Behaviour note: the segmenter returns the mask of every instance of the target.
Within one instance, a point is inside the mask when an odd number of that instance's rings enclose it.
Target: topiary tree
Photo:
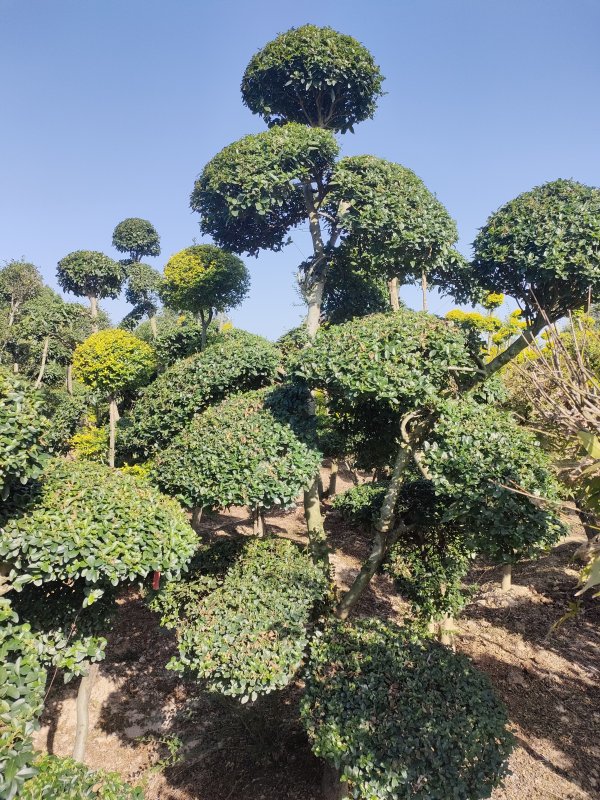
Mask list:
[[[125,295],[127,302],[133,305],[134,309],[128,316],[132,321],[139,322],[144,316],[148,316],[153,337],[157,337],[157,327],[156,316],[159,305],[160,291],[163,279],[160,273],[149,265],[135,261],[127,266],[127,283]]]
[[[116,298],[121,290],[125,276],[124,267],[99,251],[75,251],[66,256],[58,262],[57,275],[58,283],[62,289],[81,297],[87,297],[89,301],[93,332],[98,332],[98,300],[104,298]]]
[[[160,255],[160,238],[154,226],[147,220],[139,218],[127,218],[116,225],[113,232],[112,245],[121,253],[127,253],[130,257],[125,261],[129,264],[140,262],[143,257],[154,257]]]
[[[306,692],[301,705],[302,716],[315,754],[327,760],[347,783],[345,797],[385,800],[446,800],[450,796],[459,800],[478,800],[489,795],[507,773],[506,760],[512,748],[513,738],[507,729],[507,712],[496,698],[486,677],[472,666],[467,658],[431,641],[418,641],[408,628],[364,618],[352,624],[332,623],[324,632],[323,636],[313,639],[306,679]]]
[[[124,451],[130,457],[144,460],[168,444],[191,420],[193,416],[232,393],[251,390],[272,383],[278,371],[280,354],[276,346],[259,336],[242,331],[232,330],[222,334],[222,338],[209,345],[203,352],[178,362],[166,370],[142,392],[129,417],[124,420],[121,435]]]
[[[212,245],[195,245],[179,252],[171,257],[165,268],[161,296],[166,305],[178,311],[188,311],[200,320],[202,328],[202,350],[206,344],[206,334],[208,327],[216,312],[223,312],[240,304],[248,293],[250,279],[245,266],[239,258]]]
[[[269,126],[292,121],[313,127],[325,128],[342,133],[353,129],[354,124],[373,117],[376,107],[376,101],[382,94],[381,89],[383,78],[369,51],[352,37],[341,34],[331,28],[306,25],[292,29],[270,42],[251,59],[242,79],[242,100],[253,113],[259,114]]]
[[[275,507],[288,508],[294,504],[298,495],[310,482],[321,461],[321,454],[299,439],[287,419],[281,417],[278,395],[282,392],[281,387],[235,395],[204,411],[155,459],[154,478],[163,491],[178,498],[189,507],[212,510],[237,506],[247,506],[254,517],[258,532],[262,535],[264,511]]]
[[[116,588],[144,578],[151,572],[163,573],[167,579],[176,577],[190,559],[196,547],[196,537],[177,503],[136,479],[101,465],[56,458],[50,461],[32,486],[12,495],[0,508],[0,558],[7,566],[7,578],[13,591],[13,605],[23,623],[28,623],[41,644],[40,655],[45,665],[62,668],[68,678],[82,676],[79,690],[78,725],[74,757],[82,759],[87,735],[87,703],[96,668],[94,664],[103,658],[106,641],[103,636],[113,612]]]
[[[114,329],[93,334],[75,350],[73,361],[75,373],[84,383],[109,401],[109,422],[110,434],[108,464],[113,468],[115,464],[115,448],[116,424],[118,417],[117,397],[125,391],[141,386],[148,382],[155,369],[155,358],[152,348],[146,343],[126,331]]]
[[[14,338],[13,327],[18,319],[23,304],[35,297],[43,289],[43,282],[37,267],[29,262],[12,260],[6,263],[0,271],[0,308],[4,305],[6,309],[6,329],[2,336],[2,349],[14,352],[14,347],[10,347],[10,341]],[[18,372],[19,367],[17,359],[13,357],[13,371]]]

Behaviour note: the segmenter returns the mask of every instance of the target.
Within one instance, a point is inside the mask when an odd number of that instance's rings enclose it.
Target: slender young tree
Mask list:
[[[98,300],[104,298],[116,298],[121,290],[125,276],[124,267],[99,251],[74,251],[58,262],[57,274],[58,282],[61,288],[80,297],[88,297],[93,329],[94,333],[98,331]]]
[[[139,262],[133,262],[127,266],[127,282],[125,294],[127,302],[135,306],[128,316],[137,323],[147,315],[153,338],[157,337],[157,323],[156,318],[160,301],[160,291],[162,284],[162,275],[150,265]]]

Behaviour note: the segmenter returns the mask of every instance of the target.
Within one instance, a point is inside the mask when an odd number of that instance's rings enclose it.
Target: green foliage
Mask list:
[[[124,447],[137,456],[146,456],[163,447],[186,426],[195,414],[220,401],[230,393],[251,390],[272,382],[276,375],[281,355],[275,346],[263,338],[243,331],[233,330],[223,334],[223,338],[208,346],[203,352],[175,364],[164,372],[144,390],[134,407],[129,422],[129,428],[122,427]]]
[[[286,332],[278,339],[276,343],[282,354],[282,365],[286,370],[292,369],[298,355],[304,347],[308,345],[310,341],[305,325],[301,325]]]
[[[145,577],[150,571],[159,570],[167,577],[179,574],[195,549],[195,535],[177,503],[131,477],[97,464],[54,459],[47,464],[34,489],[0,506],[0,559],[11,565],[9,577],[17,588],[32,582],[84,580],[92,587],[99,582],[116,584]]]
[[[162,490],[177,497],[187,506],[211,509],[226,508],[233,505],[246,506],[253,510],[292,506],[303,489],[308,488],[320,466],[321,454],[299,439],[286,419],[278,419],[277,410],[265,407],[266,393],[274,390],[260,390],[246,394],[235,395],[208,409],[194,419],[189,427],[163,452],[155,458],[154,479]]]
[[[359,526],[369,526],[374,522],[383,502],[388,486],[387,482],[378,482],[359,484],[335,496],[331,503],[333,508],[339,511],[344,520]]]
[[[19,796],[23,800],[144,800],[143,789],[133,787],[123,782],[118,774],[104,771],[92,771],[82,763],[66,758],[46,754],[41,756],[35,764],[37,775],[25,783]]]
[[[218,245],[234,252],[256,255],[260,249],[281,250],[286,241],[289,230],[307,217],[301,184],[325,178],[330,172],[338,152],[338,146],[331,132],[294,123],[289,123],[258,134],[249,135],[226,147],[207,164],[196,183],[190,199],[190,207],[202,215],[201,228],[203,233],[211,235]]]
[[[340,202],[348,203],[348,208],[342,219],[343,235],[340,251],[347,263],[376,277],[399,278],[402,284],[421,278],[422,269],[430,273],[429,281],[448,289],[444,274],[445,261],[451,256],[453,243],[458,239],[456,225],[444,207],[412,171],[398,164],[372,156],[355,156],[341,159],[333,170],[327,203],[330,213],[336,213]]]
[[[25,485],[38,475],[40,470],[42,455],[42,450],[39,443],[45,428],[44,420],[41,414],[41,396],[31,388],[27,382],[0,368],[0,502],[7,498],[16,485]]]
[[[569,180],[558,180],[537,187],[508,202],[491,216],[476,238],[471,286],[458,293],[466,297],[473,295],[473,287],[483,291],[499,291],[516,298],[529,321],[537,315],[537,302],[555,321],[567,312],[583,306],[591,287],[594,297],[600,285],[600,190]]]
[[[328,582],[321,567],[315,565],[299,547],[287,539],[250,539],[242,554],[226,574],[218,588],[205,595],[200,595],[195,606],[189,602],[182,604],[179,611],[191,613],[181,618],[177,630],[179,655],[170,660],[169,668],[192,674],[209,690],[240,698],[242,703],[285,686],[293,679],[303,660],[308,638],[306,629],[316,605],[326,594]],[[158,611],[166,604],[166,623],[173,625],[173,609],[169,594],[172,586],[168,584],[153,603]],[[190,573],[190,579],[196,583],[199,579],[198,573]]]
[[[383,78],[369,51],[354,38],[339,33],[331,28],[305,25],[280,35],[252,57],[242,80],[242,99],[253,113],[259,114],[270,125],[292,122],[343,132],[351,130],[356,123],[372,117],[376,107],[376,101],[382,94],[381,87]]]
[[[27,624],[20,624],[7,598],[0,598],[0,796],[5,800],[10,800],[19,794],[24,781],[34,773],[30,766],[34,756],[31,737],[37,726],[36,721],[42,709],[46,673],[41,664],[38,643]]]
[[[102,463],[106,463],[109,446],[109,430],[107,426],[97,426],[95,417],[89,416],[80,430],[75,433],[70,440],[68,450],[79,460],[90,462]]]
[[[392,314],[372,315],[319,331],[313,345],[302,351],[297,372],[312,385],[321,388],[350,405],[359,402],[382,403],[398,410],[439,405],[441,394],[454,391],[461,369],[474,367],[469,342],[464,333],[455,326],[428,314],[402,309]]]
[[[79,393],[71,395],[65,390],[52,390],[52,395],[51,403],[48,402],[48,394],[46,394],[44,406],[45,413],[49,420],[49,424],[43,434],[42,441],[44,447],[55,454],[66,455],[71,448],[72,438],[83,424],[87,417],[90,399],[86,393]]]
[[[136,218],[128,218],[117,224],[113,233],[112,244],[120,253],[129,253],[131,261],[138,262],[144,257],[152,257],[160,255],[160,238],[154,226],[147,220]]]
[[[159,303],[159,292],[162,285],[162,275],[150,265],[134,261],[127,266],[127,284],[125,294],[126,301],[134,306],[134,312],[140,316],[156,314]]]
[[[506,730],[507,716],[485,676],[473,667],[468,659],[434,642],[415,640],[412,630],[366,618],[353,623],[332,623],[322,636],[313,639],[305,693],[301,707],[303,720],[315,753],[337,767],[350,783],[350,797],[377,800],[478,800],[489,795],[507,773],[506,760],[512,748],[512,735]]]
[[[390,311],[390,294],[385,274],[373,273],[358,266],[353,258],[350,264],[341,254],[337,254],[332,258],[326,282],[322,305],[322,313],[329,324],[339,324],[354,318],[376,313]]]
[[[165,309],[156,317],[157,333],[155,338],[148,322],[141,323],[135,330],[135,335],[152,345],[155,350],[159,372],[172,365],[177,361],[198,353],[203,349],[202,342],[202,326],[189,314],[177,314],[169,309]],[[214,322],[207,328],[207,343],[212,344],[218,336],[218,327]]]
[[[532,557],[558,541],[564,530],[551,505],[533,500],[519,491],[553,502],[559,498],[559,486],[552,475],[550,461],[534,436],[516,424],[511,414],[464,398],[460,401],[449,401],[444,405],[432,433],[424,444],[422,461],[435,487],[436,495],[444,497],[445,507],[441,522],[459,521],[469,529],[476,542],[476,549],[496,561],[510,562],[523,557]]]
[[[23,303],[32,298],[42,289],[43,284],[41,275],[37,267],[31,263],[20,260],[10,260],[0,270],[0,299],[8,304],[14,313]]]
[[[195,315],[203,313],[210,318],[213,311],[221,312],[239,305],[248,294],[250,279],[244,263],[236,256],[212,245],[206,244],[189,247],[172,256],[165,267],[163,285],[160,293],[166,305],[177,310],[189,311]]]
[[[58,262],[57,277],[60,287],[67,292],[71,292],[77,296],[104,298],[116,298],[120,292],[125,276],[124,267],[99,251],[75,251],[66,256]]]
[[[73,361],[74,374],[90,387],[105,396],[116,396],[127,390],[147,383],[155,369],[155,359],[153,350],[149,345],[128,332],[120,329],[112,329],[93,334],[75,350]]]

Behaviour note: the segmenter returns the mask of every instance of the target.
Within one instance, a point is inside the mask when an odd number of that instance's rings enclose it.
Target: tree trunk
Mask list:
[[[18,374],[19,372],[19,366],[18,362],[14,362],[13,365],[13,372],[14,374]]]
[[[109,400],[109,446],[108,463],[110,467],[115,467],[116,424],[118,419],[118,410],[116,400],[112,396]]]
[[[304,514],[307,526],[307,530],[311,555],[315,563],[328,561],[328,550],[325,532],[320,508],[319,489],[319,480],[315,479],[309,489],[304,491]]]
[[[440,624],[440,643],[447,646],[451,646],[453,642],[453,632],[455,628],[455,619],[450,615],[446,615],[442,620]]]
[[[426,312],[428,311],[428,307],[427,288],[428,290],[427,276],[425,270],[422,270],[421,277],[422,299],[422,310]]]
[[[389,294],[391,307],[394,312],[399,311],[400,307],[398,291],[398,278],[396,277],[388,281]]]
[[[44,376],[46,365],[48,353],[49,343],[49,336],[46,336],[44,340],[43,350],[42,355],[40,368],[38,376],[35,383],[35,387],[38,388],[40,387]]]
[[[66,386],[68,394],[73,395],[73,386],[72,369],[72,365],[73,364],[69,363],[66,368]]]
[[[97,297],[93,295],[89,295],[90,307],[90,311],[91,321],[92,333],[97,333],[99,329],[97,320],[98,314]]]
[[[263,538],[265,533],[265,527],[264,512],[257,507],[253,512],[253,534],[260,538]]]
[[[202,507],[195,507],[192,509],[191,520],[191,525],[193,529],[196,533],[200,534],[200,530],[199,527],[201,522],[202,514]]]
[[[149,316],[149,321],[152,334],[153,338],[157,338],[157,323],[156,316],[157,315],[153,314]]]
[[[337,479],[339,468],[339,463],[336,459],[332,459],[331,463],[329,479],[329,483],[327,493],[328,498],[334,497],[336,493]]]
[[[72,756],[75,761],[84,762],[85,752],[89,726],[89,703],[91,695],[92,687],[98,672],[98,664],[89,664],[88,673],[81,678],[76,702],[77,720],[76,733],[73,752]]]
[[[510,590],[512,585],[512,564],[504,564],[502,570],[501,589],[504,593]]]
[[[588,541],[593,539],[600,534],[600,519],[591,512],[586,509],[581,501],[576,499],[575,503],[580,521]]]
[[[347,782],[340,780],[340,771],[325,761],[323,769],[322,782],[322,796],[323,800],[346,800],[349,796],[348,791],[349,791]]]
[[[204,311],[199,311],[199,316],[201,324],[202,333],[201,334],[201,348],[202,352],[205,349],[207,340],[207,333],[208,327],[212,319],[213,315],[212,310],[205,315]]]

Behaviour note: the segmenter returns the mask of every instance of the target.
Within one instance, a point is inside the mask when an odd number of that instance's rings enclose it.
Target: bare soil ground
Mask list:
[[[143,785],[148,800],[319,800],[322,764],[312,756],[298,719],[299,684],[246,706],[206,693],[165,668],[175,649],[173,636],[159,627],[156,618],[133,591],[121,598],[116,627],[110,635],[106,661],[102,663],[91,701],[91,728],[86,760],[89,766],[117,771],[127,780]],[[513,571],[514,588],[508,593],[498,591],[499,571],[480,564],[469,577],[475,593],[458,625],[456,648],[468,654],[489,677],[507,705],[518,745],[511,759],[511,774],[504,787],[493,792],[493,800],[597,800],[600,796],[600,601],[586,601],[578,615],[553,631],[552,626],[568,611],[577,578],[571,555],[586,537],[575,526],[568,538],[540,561],[523,563]],[[51,690],[36,745],[58,755],[69,755],[75,733],[75,685],[62,686],[58,678]],[[370,545],[367,536],[348,529],[334,511],[326,516],[337,582],[342,588],[351,580]],[[408,609],[385,576],[378,575],[363,598],[358,612],[401,621]],[[267,521],[278,534],[304,541],[301,509],[269,516]],[[241,509],[203,521],[205,531],[250,533],[250,526]]]

